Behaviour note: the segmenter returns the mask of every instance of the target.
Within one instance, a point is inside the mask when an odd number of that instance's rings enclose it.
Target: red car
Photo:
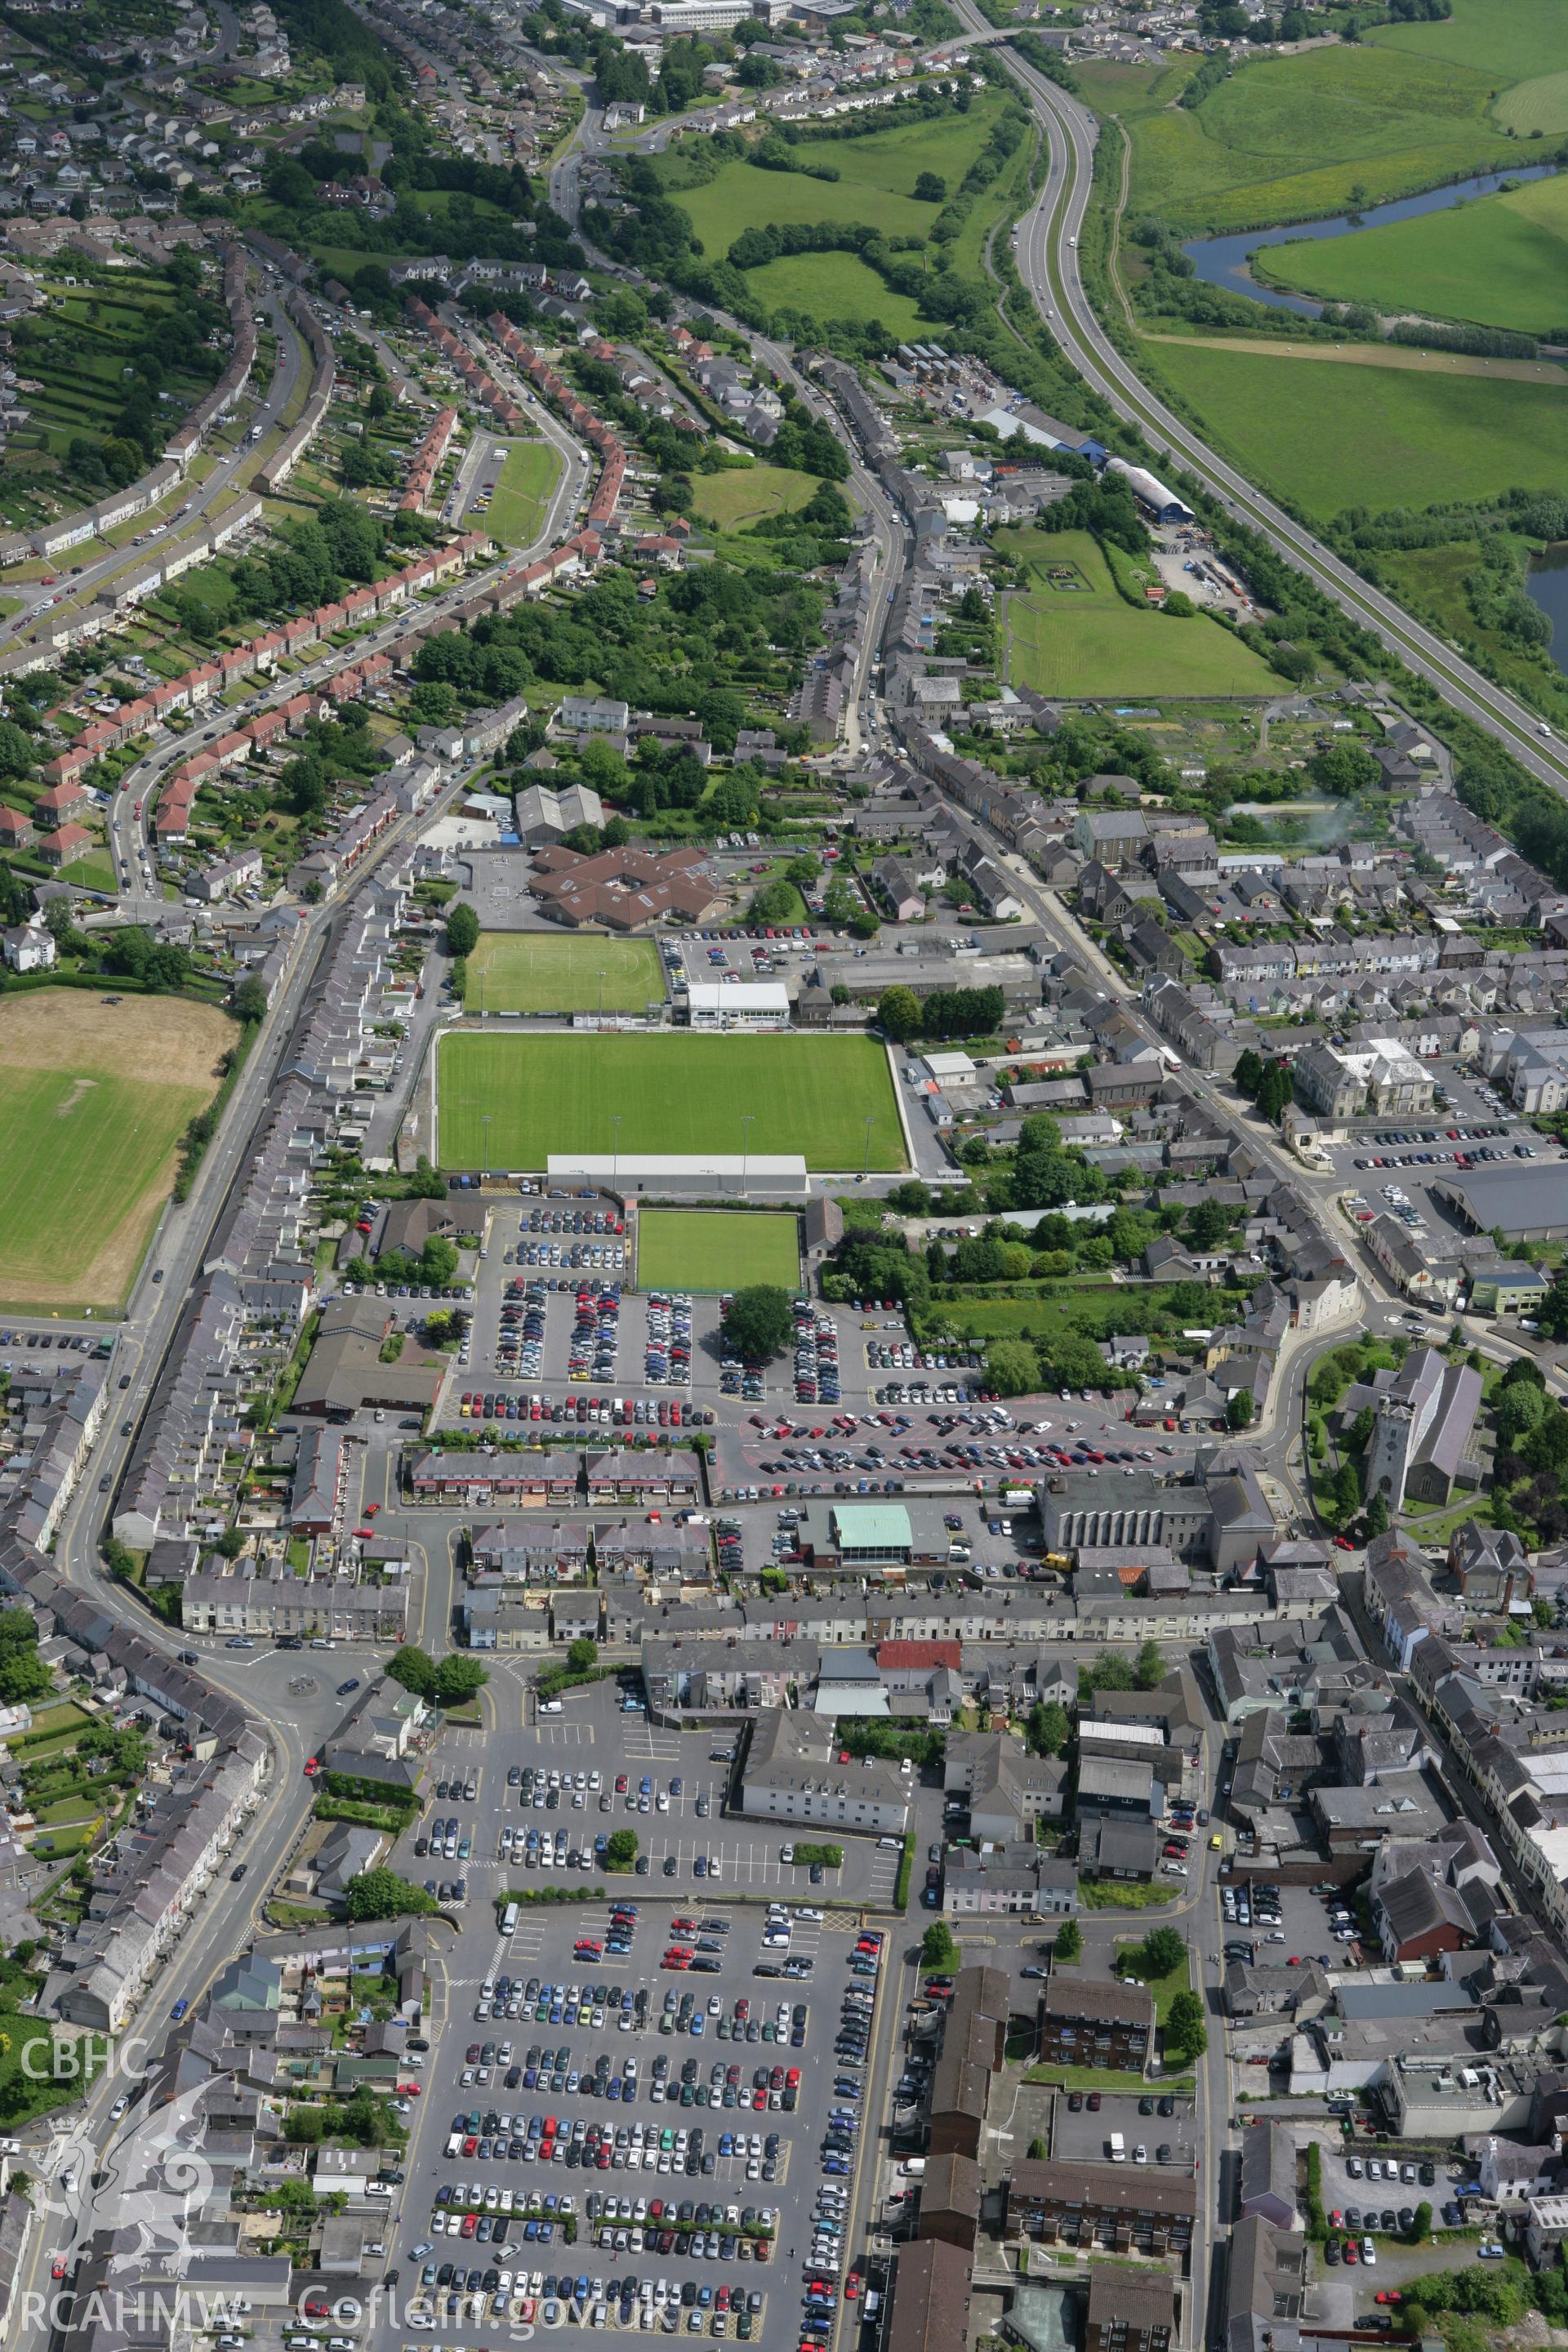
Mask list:
[[[1374,2299],[1379,2305],[1396,2305],[1403,2304],[1404,2298],[1402,2291],[1391,2288],[1377,2291]]]
[[[304,1769],[306,1776],[314,1777],[320,1770],[319,1759],[313,1756],[305,1760]]]
[[[847,2299],[855,2300],[859,2293],[859,2281],[857,2273],[851,2273],[845,2281],[844,2291]]]
[[[398,2095],[410,2097],[419,2097],[422,2093],[422,2085],[416,2082],[399,2083],[396,2087]]]
[[[61,2281],[67,2276],[67,2264],[65,2259],[61,2258],[55,2261],[51,2268],[51,2280]]]

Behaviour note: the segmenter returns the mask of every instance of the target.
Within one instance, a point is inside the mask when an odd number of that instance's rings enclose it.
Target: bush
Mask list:
[[[793,1850],[795,1864],[808,1866],[817,1865],[835,1870],[841,1869],[844,1857],[842,1847],[836,1844],[806,1844],[795,1843]]]

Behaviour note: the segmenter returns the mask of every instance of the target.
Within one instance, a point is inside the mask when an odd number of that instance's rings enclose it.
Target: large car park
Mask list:
[[[617,1717],[612,1694],[592,1693],[573,1719],[489,1738],[453,1733],[432,1767],[431,1802],[417,1834],[468,1872],[469,1897],[448,1962],[449,2009],[405,2115],[410,2135],[397,2228],[406,2294],[397,2323],[439,2339],[542,2322],[744,2342],[762,2336],[779,2296],[805,2294],[813,2312],[837,2306],[881,1944],[804,1899],[807,1872],[784,1862],[776,1831],[720,1820],[721,1780],[700,1742]],[[624,1822],[647,1844],[643,1874],[607,1875],[595,1844]],[[744,1865],[768,1870],[773,1898],[740,1908],[725,1898]],[[562,1907],[520,1899],[566,1876],[574,1852],[582,1869],[582,1896]]]

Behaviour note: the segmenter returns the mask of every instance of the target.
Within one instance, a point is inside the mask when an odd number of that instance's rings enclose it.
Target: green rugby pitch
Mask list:
[[[793,1213],[650,1211],[639,1214],[637,1276],[640,1289],[671,1289],[697,1293],[721,1293],[760,1283],[795,1290],[800,1276],[797,1221]]]
[[[647,939],[621,940],[579,934],[485,932],[468,962],[468,1004],[477,1011],[542,1013],[586,1012],[643,1013],[649,1001],[662,1001],[667,992],[658,948]]]
[[[745,1143],[751,1155],[800,1154],[811,1170],[858,1171],[867,1157],[867,1116],[871,1116],[869,1167],[893,1172],[908,1165],[886,1053],[869,1039],[777,1035],[599,1034],[528,1036],[464,1030],[441,1040],[437,1072],[440,1163],[447,1168],[542,1169],[551,1153],[735,1155],[742,1149],[742,1116],[752,1115]]]

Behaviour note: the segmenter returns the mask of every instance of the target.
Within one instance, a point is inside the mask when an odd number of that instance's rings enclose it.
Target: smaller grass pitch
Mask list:
[[[762,1283],[795,1290],[800,1276],[797,1220],[793,1213],[649,1211],[638,1216],[637,1281],[643,1290],[668,1289],[717,1294]]]
[[[642,1013],[649,1002],[662,1000],[667,992],[658,949],[647,939],[623,940],[577,934],[485,932],[468,961],[468,1006],[479,1011],[542,1013],[586,1012]]]

